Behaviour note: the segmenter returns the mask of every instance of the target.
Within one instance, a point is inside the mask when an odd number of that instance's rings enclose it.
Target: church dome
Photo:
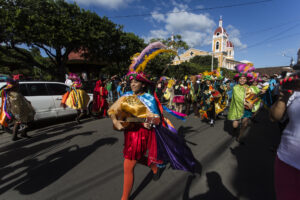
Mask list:
[[[218,36],[220,34],[227,34],[226,30],[222,27],[219,26],[216,30],[215,29],[214,35]]]
[[[234,46],[232,42],[231,41],[227,41],[226,47],[232,47],[233,49]]]

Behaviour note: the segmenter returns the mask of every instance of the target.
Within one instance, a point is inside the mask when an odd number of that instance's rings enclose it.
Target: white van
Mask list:
[[[19,92],[29,101],[30,101],[36,112],[35,121],[42,120],[50,118],[55,118],[70,115],[76,114],[76,110],[69,108],[64,108],[60,106],[63,94],[65,94],[70,87],[64,84],[65,83],[57,82],[35,81],[26,82],[26,81],[22,82],[22,81],[18,83],[20,87]],[[93,94],[88,93],[90,100],[88,104],[88,114],[91,114],[93,102]],[[0,90],[6,86],[6,82],[0,82]],[[1,103],[3,101],[0,101],[0,105]]]

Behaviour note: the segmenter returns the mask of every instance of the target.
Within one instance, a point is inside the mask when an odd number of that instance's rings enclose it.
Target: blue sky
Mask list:
[[[229,38],[235,44],[235,60],[249,60],[253,62],[255,67],[265,67],[289,65],[291,56],[296,60],[297,51],[300,47],[300,16],[298,15],[300,6],[300,0],[222,0],[75,0],[78,5],[83,8],[95,12],[100,16],[108,16],[113,22],[124,26],[124,30],[128,32],[132,32],[145,39],[146,41],[153,37],[168,38],[172,33],[182,35],[184,40],[192,47],[203,50],[211,51],[211,45],[212,35],[214,31],[218,26],[219,17],[223,16],[223,26],[229,34]],[[241,4],[251,2],[262,2],[254,4],[242,6],[233,6],[228,8],[208,9],[218,7]],[[145,16],[125,17],[115,17],[118,16],[131,16],[134,15],[143,15]],[[74,0],[67,0],[70,2],[74,2]]]

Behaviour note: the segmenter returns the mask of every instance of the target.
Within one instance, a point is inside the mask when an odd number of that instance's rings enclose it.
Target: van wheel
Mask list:
[[[91,117],[97,116],[95,114],[94,115],[92,111],[93,107],[93,102],[91,102],[88,107],[88,115]]]

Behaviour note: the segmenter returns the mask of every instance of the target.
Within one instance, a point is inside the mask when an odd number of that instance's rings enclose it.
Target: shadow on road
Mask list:
[[[267,110],[262,110],[257,116],[257,123],[252,124],[247,135],[244,136],[245,145],[240,145],[230,149],[232,154],[236,157],[238,166],[236,172],[235,177],[233,177],[233,185],[238,192],[238,197],[245,197],[252,200],[258,200],[275,199],[274,182],[274,172],[273,167],[276,154],[272,149],[275,146],[277,146],[280,140],[279,131],[278,125],[269,121],[268,114]]]
[[[237,200],[238,198],[231,194],[229,190],[226,188],[222,182],[221,176],[216,172],[208,172],[207,174],[206,172],[207,184],[209,189],[206,193],[197,195],[193,197],[190,198],[189,195],[190,188],[192,184],[192,183],[196,176],[192,175],[188,177],[188,178],[183,196],[183,200]]]
[[[151,182],[153,177],[153,173],[150,171],[147,175],[143,180],[139,186],[137,188],[132,194],[129,199],[132,200],[134,200],[140,192],[142,192],[145,187]]]
[[[50,151],[67,141],[76,136],[87,136],[92,134],[94,132],[86,132],[82,133],[71,135],[61,139],[43,143],[30,147],[26,147],[19,149],[15,149],[8,158],[8,159],[14,155],[22,154],[19,158],[22,157],[26,158],[23,162],[11,167],[2,167],[0,171],[1,176],[0,189],[0,195],[12,188],[19,191],[22,194],[32,194],[46,187],[51,184],[77,165],[93,152],[103,145],[113,145],[118,139],[112,137],[101,139],[88,146],[80,147],[77,145],[73,145],[56,152],[48,156],[44,160],[39,160],[37,157]],[[18,172],[9,176],[9,173],[17,171]],[[5,165],[12,162],[10,159]],[[39,151],[43,150],[43,152]]]
[[[82,128],[83,127],[76,124],[77,123],[69,122],[71,123],[64,124],[60,124],[53,127],[49,127],[44,129],[38,130],[40,131],[36,134],[32,135],[31,134],[32,138],[17,141],[4,146],[0,147],[0,152],[3,153],[7,151],[18,149],[24,146],[30,145],[35,143],[38,142],[54,137],[70,132],[74,130]]]

